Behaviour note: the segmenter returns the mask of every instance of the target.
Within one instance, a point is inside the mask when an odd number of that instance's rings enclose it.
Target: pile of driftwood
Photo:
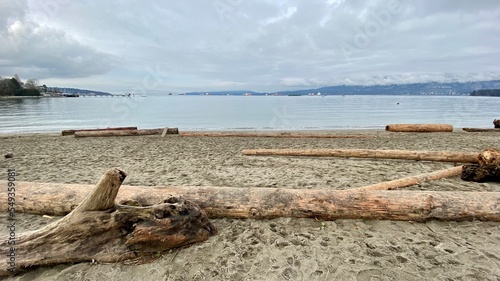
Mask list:
[[[64,130],[61,132],[62,136],[69,136],[73,135],[75,138],[90,137],[100,137],[123,136],[129,136],[152,135],[157,135],[161,134],[163,137],[167,134],[179,134],[178,128],[171,128],[149,129],[140,129],[140,130],[136,127],[111,127],[113,128],[88,129]]]
[[[464,174],[465,169],[459,166],[434,172],[347,190],[267,188],[203,187],[153,187],[121,186],[126,176],[125,172],[117,168],[108,170],[96,186],[70,184],[16,182],[16,212],[22,212],[47,215],[66,215],[65,217],[38,230],[16,236],[15,252],[16,258],[15,267],[11,268],[8,264],[1,264],[0,276],[18,272],[33,266],[86,261],[117,262],[159,252],[208,239],[216,230],[209,218],[245,218],[262,219],[282,217],[311,218],[327,220],[344,219],[371,219],[425,221],[430,219],[449,220],[477,220],[500,221],[500,192],[422,191],[393,190],[429,181]],[[243,150],[244,155],[274,155],[382,158],[473,163],[480,169],[488,170],[492,166],[493,179],[500,180],[500,154],[497,150],[491,149],[476,153],[364,150],[261,150]],[[9,209],[7,193],[0,193],[0,209],[5,212]],[[0,247],[7,249],[11,247],[8,240],[0,241]],[[1,185],[8,186],[8,182],[0,181]]]
[[[500,132],[500,119],[494,119],[493,122],[494,128],[463,128],[464,131],[469,132]]]

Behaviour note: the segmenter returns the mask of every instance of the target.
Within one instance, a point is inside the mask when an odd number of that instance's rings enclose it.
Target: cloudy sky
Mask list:
[[[274,0],[203,0],[181,1],[86,0],[82,1],[60,0],[0,0],[0,76],[11,77],[16,73],[24,80],[34,78],[49,86],[72,87],[108,91],[114,93],[145,91],[150,92],[179,92],[203,90],[237,90],[276,91],[346,84],[386,84],[436,81],[440,82],[489,80],[500,79],[500,2],[496,0],[486,1],[451,0],[447,1],[426,0],[422,1],[388,0],[373,1],[313,0],[294,1]]]

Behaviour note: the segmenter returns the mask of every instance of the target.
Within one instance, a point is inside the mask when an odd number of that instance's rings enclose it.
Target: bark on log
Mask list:
[[[453,126],[448,124],[390,124],[386,126],[386,131],[399,132],[452,132],[453,130]]]
[[[75,132],[74,134],[75,138],[90,137],[101,137],[124,136],[132,136],[149,135],[153,135],[162,134],[162,133],[164,129],[143,129],[139,130],[124,130],[112,131],[114,130],[106,131],[107,130],[101,131],[87,131]]]
[[[447,152],[445,151],[417,151],[395,150],[379,150],[357,149],[247,149],[242,151],[243,155],[260,156],[303,156],[326,157],[343,157],[366,158],[397,159],[424,161],[458,162],[463,163],[477,163],[478,159],[478,153]]]
[[[62,136],[74,135],[75,132],[90,131],[100,131],[119,130],[137,130],[137,127],[113,127],[109,128],[91,129],[84,129],[68,130],[64,130],[61,132]]]
[[[189,244],[206,240],[210,235],[215,233],[215,229],[201,209],[192,203],[176,197],[167,197],[159,198],[148,207],[138,207],[119,205],[115,205],[115,198],[126,174],[118,169],[112,169],[105,174],[94,188],[90,186],[86,187],[87,196],[70,199],[73,207],[81,199],[84,200],[65,217],[38,230],[21,234],[6,241],[0,241],[1,249],[8,249],[8,263],[3,262],[0,266],[0,276],[18,273],[30,267],[55,264],[87,261],[110,262],[116,262],[146,254],[154,253]],[[23,205],[23,189],[28,186],[21,184],[16,187],[16,195],[21,206]],[[64,204],[65,200],[61,198],[60,203]],[[65,193],[64,189],[58,192]]]
[[[500,132],[500,129],[494,128],[462,128],[463,131],[470,132]]]
[[[315,218],[327,220],[346,219],[371,219],[425,221],[432,219],[461,221],[466,220],[500,221],[500,192],[401,191],[400,190],[378,191],[327,190],[296,189],[213,187],[156,187],[122,186],[116,201],[126,205],[148,206],[168,196],[179,196],[196,204],[205,211],[209,218],[244,218],[265,219],[283,217]],[[92,186],[86,185],[70,184],[18,182],[19,189],[17,211],[30,213],[60,215],[68,213]],[[2,210],[6,209],[5,193],[0,193],[0,206]],[[0,181],[2,185],[7,181]]]
[[[494,128],[500,128],[500,119],[494,119],[493,124],[494,124]]]
[[[293,134],[285,132],[286,133],[275,134],[253,133],[200,133],[186,132],[184,133],[180,133],[181,136],[190,137],[252,137],[275,138],[371,138],[374,136],[356,135],[331,135],[309,134]]]
[[[396,189],[403,188],[415,185],[425,182],[461,175],[462,173],[462,166],[454,167],[420,175],[407,177],[400,179],[384,182],[379,183],[362,187],[355,188],[349,189],[352,190],[364,191],[375,190],[392,190]]]

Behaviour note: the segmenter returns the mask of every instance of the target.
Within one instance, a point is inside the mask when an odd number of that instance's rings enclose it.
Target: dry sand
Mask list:
[[[324,222],[307,219],[282,218],[262,221],[254,220],[218,219],[213,221],[218,228],[219,234],[202,243],[164,254],[154,262],[140,265],[83,263],[36,269],[8,280],[271,280],[500,280],[500,223],[474,221],[470,222],[448,222],[432,221],[424,223],[358,220],[341,220]],[[185,185],[281,188],[345,189],[432,171],[453,166],[449,163],[420,162],[412,161],[327,158],[261,157],[241,156],[241,149],[264,148],[346,148],[440,150],[476,152],[488,147],[500,147],[500,135],[493,133],[391,133],[382,131],[318,132],[340,134],[363,134],[375,137],[364,139],[314,139],[234,138],[155,136],[80,139],[44,134],[16,135],[0,135],[0,153],[14,152],[14,158],[0,160],[0,168],[5,171],[9,168],[16,169],[19,181],[75,183],[96,183],[103,173],[111,167],[120,167],[129,173],[124,185]],[[500,191],[500,183],[464,183],[458,177],[419,185],[408,189],[435,190]],[[19,231],[35,229],[53,220],[33,215],[17,214]],[[7,222],[6,214],[0,214],[0,220]],[[7,236],[6,229],[1,228],[0,235]]]

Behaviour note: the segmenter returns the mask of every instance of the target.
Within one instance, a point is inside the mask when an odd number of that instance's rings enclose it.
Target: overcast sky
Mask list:
[[[182,1],[86,0],[82,1],[60,0],[0,0],[0,76],[11,77],[16,73],[24,80],[34,78],[49,86],[73,87],[107,91],[114,93],[146,91],[151,92],[179,92],[203,90],[237,90],[276,91],[346,84],[388,84],[436,81],[441,82],[491,80],[500,79],[500,1],[494,0],[404,1],[371,1],[313,0],[295,1],[273,0],[204,0]]]

